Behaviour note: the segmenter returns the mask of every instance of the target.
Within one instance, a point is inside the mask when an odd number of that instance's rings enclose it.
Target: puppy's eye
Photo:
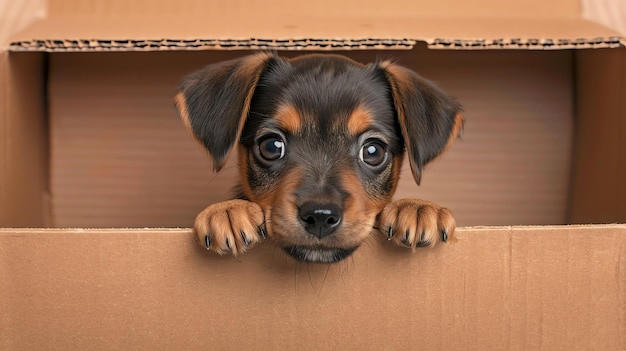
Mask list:
[[[262,158],[268,161],[274,161],[283,158],[285,154],[285,144],[283,140],[278,136],[274,135],[270,135],[260,140],[259,145],[259,153]]]
[[[386,148],[385,144],[380,141],[376,140],[367,140],[363,145],[360,150],[359,155],[360,160],[369,166],[374,167],[378,167],[384,164],[387,159],[387,155]]]

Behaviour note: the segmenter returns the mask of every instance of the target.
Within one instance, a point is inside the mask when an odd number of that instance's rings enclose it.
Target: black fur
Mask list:
[[[398,65],[376,63],[367,65],[362,65],[338,55],[310,55],[290,60],[267,54],[263,60],[247,61],[243,58],[213,64],[187,77],[179,88],[186,98],[189,120],[194,136],[210,151],[216,170],[220,169],[233,146],[240,140],[244,143],[251,143],[252,131],[257,129],[262,120],[271,117],[278,103],[286,101],[293,103],[301,110],[317,116],[319,125],[330,125],[325,119],[332,118],[334,112],[342,110],[350,111],[359,102],[365,102],[374,112],[380,127],[394,134],[393,125],[402,129],[403,140],[391,150],[395,154],[401,152],[402,144],[406,147],[415,179],[419,184],[423,167],[440,153],[447,144],[455,122],[455,117],[461,110],[460,104],[433,84],[410,70]],[[395,112],[393,121],[385,120],[388,116],[389,100]],[[242,75],[241,71],[253,72],[253,75]],[[246,105],[247,98],[253,93],[250,104]],[[246,122],[242,136],[238,134]],[[250,61],[257,66],[249,68]]]
[[[285,223],[277,232],[295,236],[282,242],[283,249],[298,260],[329,263],[338,261],[352,254],[360,244],[344,237],[349,236],[358,237],[368,229],[359,227],[359,223],[373,223],[385,204],[389,202],[398,180],[399,160],[407,150],[414,179],[419,185],[423,166],[439,155],[457,133],[462,121],[459,103],[430,82],[410,70],[389,62],[378,62],[364,65],[339,55],[306,55],[292,59],[282,58],[270,53],[261,53],[210,65],[186,78],[177,97],[178,107],[196,139],[204,145],[211,155],[215,169],[219,172],[234,145],[240,144],[245,185],[241,186],[240,198],[259,203],[266,201],[275,192],[286,174],[297,175],[282,198],[290,197],[288,208],[295,213],[314,204],[321,207],[311,211],[331,211],[329,218],[337,218],[331,225],[323,220],[325,214],[285,216],[284,212],[276,213],[280,218],[272,223],[274,229]],[[279,108],[295,109],[297,128],[281,128],[277,116]],[[332,234],[339,226],[346,207],[351,209],[351,224],[345,226],[342,234]],[[351,116],[358,109],[365,111],[365,116],[355,114],[366,130],[348,126]],[[374,149],[368,156],[383,155],[380,162],[366,162],[362,157],[366,146]],[[203,244],[208,248],[216,245],[207,234]],[[262,210],[274,213],[274,200]],[[431,243],[421,237],[417,246],[426,246]],[[394,232],[390,226],[384,229],[391,240]],[[408,228],[404,245],[411,246]],[[312,233],[312,229],[323,228],[326,232]],[[279,158],[275,150],[286,150]],[[318,222],[306,223],[306,218],[313,218]],[[247,246],[250,242],[244,235],[243,244]],[[363,186],[352,186],[355,179]],[[227,240],[227,249],[232,250],[231,243]],[[360,206],[367,201],[370,207]],[[447,241],[447,233],[441,237]]]
[[[431,82],[423,78],[413,71],[394,64],[391,70],[388,65],[384,65],[385,73],[393,91],[395,108],[398,113],[398,120],[401,125],[412,171],[416,182],[420,183],[423,166],[440,154],[448,143],[455,125],[457,115],[461,110],[460,104],[454,99]]]
[[[268,55],[264,60],[254,60],[255,67],[250,67],[251,62],[241,59],[235,59],[210,65],[190,75],[184,80],[179,89],[184,96],[186,101],[189,122],[195,137],[207,148],[213,158],[215,170],[219,171],[223,165],[227,156],[238,140],[240,131],[247,114],[247,105],[263,70],[274,58]],[[253,74],[245,74],[249,72]]]

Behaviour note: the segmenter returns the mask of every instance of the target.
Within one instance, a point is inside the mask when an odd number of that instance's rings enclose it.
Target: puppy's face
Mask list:
[[[301,261],[330,263],[338,261],[353,253],[371,233],[378,215],[389,201],[396,187],[405,148],[410,154],[409,160],[414,177],[419,182],[422,166],[440,153],[457,134],[460,123],[459,106],[452,99],[412,72],[388,62],[364,65],[338,55],[308,55],[289,60],[264,53],[212,66],[186,79],[176,100],[182,117],[195,136],[209,151],[218,171],[232,147],[238,144],[242,197],[259,205],[263,209],[268,236],[287,253]]]
[[[383,72],[373,66],[365,67],[340,56],[305,56],[290,62],[276,62],[263,72],[251,101],[249,113],[241,135],[239,157],[243,192],[246,198],[260,205],[265,213],[267,227],[273,240],[292,256],[304,261],[332,262],[342,259],[354,251],[370,233],[378,214],[389,200],[396,186],[402,157],[403,147],[390,89]]]

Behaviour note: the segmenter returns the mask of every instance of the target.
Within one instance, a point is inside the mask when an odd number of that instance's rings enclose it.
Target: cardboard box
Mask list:
[[[322,0],[306,5],[291,1],[207,3],[198,1],[27,1],[9,8],[0,22],[11,31],[0,38],[0,228],[0,349],[521,349],[626,349],[626,224],[626,206],[626,41],[619,33],[583,18],[584,10],[577,1],[481,1],[470,4],[456,0],[368,2]],[[261,49],[277,50],[286,55],[332,50],[365,62],[388,56],[442,85],[465,105],[467,124],[462,138],[443,159],[427,167],[419,189],[405,169],[397,197],[422,197],[451,207],[462,227],[450,244],[410,253],[374,237],[350,259],[333,266],[297,264],[270,245],[261,245],[236,259],[207,254],[192,241],[189,226],[202,207],[228,197],[237,165],[232,161],[221,174],[213,175],[206,154],[193,143],[173,110],[172,99],[181,76],[209,63],[242,55]]]
[[[335,349],[407,350],[420,349],[462,350],[498,350],[573,349],[623,350],[625,343],[625,238],[623,225],[606,226],[478,228],[464,228],[453,243],[415,254],[374,241],[359,250],[352,259],[337,265],[297,265],[268,245],[260,246],[235,260],[209,255],[191,240],[189,230],[14,230],[11,235],[3,233],[0,247],[3,281],[0,298],[3,304],[0,345],[3,350],[28,349],[131,349],[135,350],[250,349],[266,350]]]

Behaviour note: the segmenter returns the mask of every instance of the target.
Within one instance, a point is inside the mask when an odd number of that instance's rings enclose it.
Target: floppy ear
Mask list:
[[[411,70],[401,66],[386,61],[379,64],[384,71],[390,85],[394,104],[402,134],[408,154],[411,170],[415,181],[420,184],[423,166],[432,160],[447,149],[457,137],[463,125],[463,118],[461,114],[461,106],[454,98],[448,95],[431,82],[423,78]]]
[[[184,79],[175,98],[175,104],[182,120],[191,131],[193,135],[210,153],[215,171],[219,171],[223,166],[230,151],[238,141],[249,111],[250,103],[253,94],[262,73],[271,60],[276,59],[272,53],[260,53],[210,65],[190,75]]]

